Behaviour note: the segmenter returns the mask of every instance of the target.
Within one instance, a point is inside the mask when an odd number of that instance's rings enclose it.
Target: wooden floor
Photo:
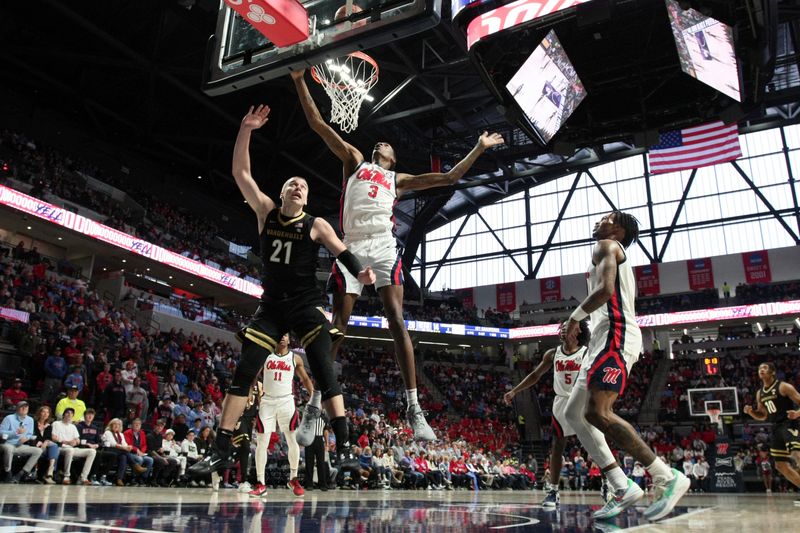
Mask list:
[[[599,504],[598,493],[563,492],[560,509],[546,512],[539,504],[543,496],[541,492],[484,491],[477,493],[461,491],[313,491],[298,499],[287,489],[270,490],[266,498],[254,499],[233,490],[213,492],[209,489],[164,489],[20,485],[0,485],[0,533],[42,531],[199,532],[245,532],[434,531],[472,532],[493,530],[547,532],[638,531],[668,532],[786,533],[800,530],[800,508],[793,505],[794,495],[771,494],[725,495],[687,495],[679,504],[674,513],[659,523],[650,523],[640,514],[647,502],[610,522],[594,523],[590,514]]]

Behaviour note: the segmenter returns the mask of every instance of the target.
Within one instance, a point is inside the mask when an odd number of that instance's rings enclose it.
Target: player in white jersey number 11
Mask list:
[[[388,142],[376,142],[371,155],[371,161],[367,161],[359,150],[347,142],[323,120],[304,81],[304,70],[292,72],[296,89],[309,125],[343,163],[343,185],[340,220],[345,242],[354,256],[372,267],[376,276],[375,287],[382,301],[387,322],[394,341],[395,355],[406,387],[407,419],[417,440],[435,440],[436,436],[426,421],[418,402],[415,364],[412,344],[405,326],[402,309],[403,297],[403,269],[393,231],[393,208],[398,198],[406,192],[455,184],[486,149],[504,143],[501,134],[484,132],[468,155],[447,172],[433,172],[417,175],[395,172],[396,153]],[[356,301],[362,292],[362,285],[342,267],[341,261],[336,261],[332,269],[330,287],[333,293],[333,325],[342,334],[334,341],[332,352],[334,359]],[[300,433],[305,436],[306,415]]]
[[[587,319],[580,323],[580,330],[577,338],[566,339],[561,332],[561,345],[546,351],[537,367],[509,392],[504,395],[504,400],[507,405],[512,405],[514,397],[521,392],[535,385],[549,369],[553,367],[553,383],[555,394],[552,411],[553,436],[550,459],[550,477],[547,489],[548,494],[542,504],[544,508],[554,508],[560,503],[559,492],[559,481],[561,473],[566,437],[576,435],[565,417],[566,404],[581,367],[591,335]]]

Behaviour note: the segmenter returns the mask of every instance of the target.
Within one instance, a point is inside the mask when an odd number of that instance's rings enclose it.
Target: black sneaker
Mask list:
[[[340,452],[337,457],[337,463],[340,469],[343,468],[355,468],[359,467],[359,461],[353,454],[349,452]]]
[[[218,449],[214,448],[209,455],[202,460],[195,463],[186,470],[186,474],[191,477],[201,477],[210,475],[211,473],[230,468],[232,468],[234,463],[230,457],[225,457]]]

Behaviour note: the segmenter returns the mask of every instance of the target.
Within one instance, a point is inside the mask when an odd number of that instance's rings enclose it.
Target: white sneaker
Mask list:
[[[305,447],[310,446],[314,440],[316,427],[316,420],[320,418],[322,410],[309,404],[305,408],[303,412],[302,420],[297,430],[295,437],[298,445]]]
[[[251,485],[246,481],[241,483],[238,487],[238,492],[245,493],[249,493],[252,489]]]
[[[595,512],[593,516],[597,520],[609,519],[615,517],[629,507],[633,505],[643,497],[644,493],[640,487],[630,479],[627,479],[628,485],[626,489],[617,490],[614,495],[602,508]]]
[[[689,489],[691,484],[690,480],[681,472],[675,469],[671,469],[673,474],[672,479],[656,478],[653,481],[655,500],[643,513],[648,520],[655,521],[660,519],[669,514],[677,503]]]
[[[408,407],[406,415],[408,423],[413,431],[415,440],[428,441],[433,441],[437,440],[436,436],[432,429],[427,422],[424,414],[421,408],[417,403]]]
[[[212,490],[215,492],[219,491],[220,481],[220,476],[216,472],[212,472],[211,477],[211,482]]]

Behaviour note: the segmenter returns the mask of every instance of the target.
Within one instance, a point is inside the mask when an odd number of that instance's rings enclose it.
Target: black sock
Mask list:
[[[331,419],[330,423],[336,438],[337,448],[337,453],[340,454],[349,452],[350,448],[348,423],[346,417],[340,416]]]
[[[231,448],[231,440],[233,432],[230,430],[223,429],[219,429],[216,436],[215,444],[217,448],[220,452],[228,453]]]

